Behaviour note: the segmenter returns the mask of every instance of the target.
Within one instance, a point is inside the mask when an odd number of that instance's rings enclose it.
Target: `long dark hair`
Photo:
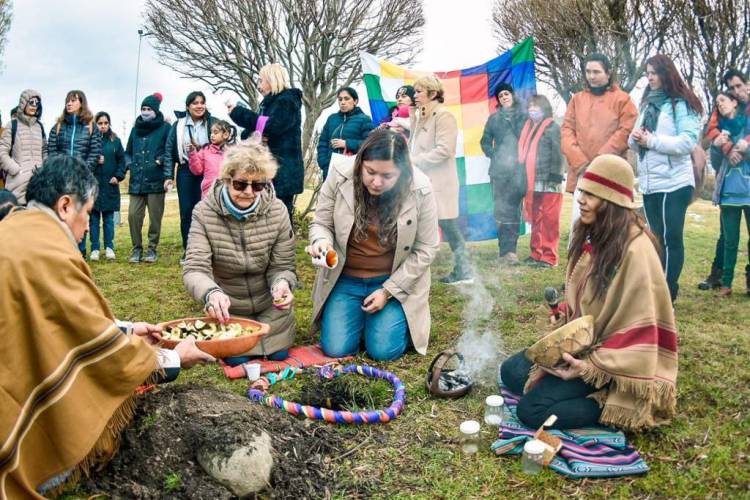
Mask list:
[[[354,237],[356,241],[361,242],[367,239],[368,226],[373,215],[378,217],[378,240],[382,246],[395,246],[397,235],[397,220],[402,205],[408,194],[412,184],[413,172],[406,141],[401,134],[385,129],[375,129],[367,138],[362,145],[355,159],[353,176],[355,205]],[[363,162],[368,161],[379,161],[393,161],[401,173],[396,185],[390,190],[380,196],[371,196],[362,179]]]
[[[117,136],[112,128],[112,121],[109,114],[105,111],[101,111],[96,114],[94,119],[94,123],[98,125],[98,120],[102,117],[106,117],[109,124],[109,128],[108,137],[110,141],[114,142]]]
[[[575,223],[568,258],[571,268],[576,264],[582,255],[585,243],[590,243],[592,247],[591,255],[593,262],[590,278],[593,282],[594,298],[600,298],[604,296],[614,276],[632,237],[631,230],[633,226],[638,227],[639,233],[645,233],[650,239],[659,254],[660,249],[657,239],[647,227],[646,222],[640,214],[634,210],[622,207],[613,203],[604,200],[597,213],[595,222],[590,225],[583,223],[580,219]]]
[[[692,109],[696,114],[702,115],[704,111],[703,107],[699,99],[693,91],[688,86],[679,73],[674,63],[667,55],[660,54],[651,57],[646,60],[646,66],[651,65],[656,73],[659,77],[665,94],[671,98],[672,105],[674,110],[675,104],[675,100],[679,98],[683,99],[687,102],[688,108]],[[652,92],[650,86],[647,86],[644,92],[641,103],[642,108],[647,102],[648,95]]]

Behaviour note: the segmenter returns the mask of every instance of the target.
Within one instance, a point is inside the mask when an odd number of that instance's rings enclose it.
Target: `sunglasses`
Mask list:
[[[30,105],[37,106],[40,104],[40,100],[36,98],[33,98],[28,100],[28,104]]]
[[[267,188],[269,182],[265,181],[252,181],[252,182],[236,180],[232,180],[231,183],[233,188],[237,191],[241,192],[246,190],[248,186],[251,186],[253,192],[261,192]]]

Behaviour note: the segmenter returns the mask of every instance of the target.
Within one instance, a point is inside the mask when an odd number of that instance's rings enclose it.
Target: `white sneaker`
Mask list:
[[[107,247],[105,250],[105,257],[110,260],[112,260],[116,258],[115,252],[114,252],[112,248]]]
[[[98,250],[93,250],[90,255],[90,260],[93,261],[98,261],[100,258],[100,251]]]

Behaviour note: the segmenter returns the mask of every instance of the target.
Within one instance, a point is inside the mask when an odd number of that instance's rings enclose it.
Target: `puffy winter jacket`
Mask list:
[[[183,275],[183,280],[188,291],[198,302],[203,303],[208,292],[219,287],[231,300],[230,314],[252,318],[271,325],[271,332],[252,350],[250,354],[269,354],[289,348],[294,340],[295,325],[293,308],[282,312],[273,307],[270,290],[279,279],[286,279],[293,290],[296,284],[295,263],[295,238],[285,205],[276,198],[271,187],[263,192],[258,207],[245,221],[239,221],[226,210],[222,197],[223,182],[216,181],[208,195],[195,206],[191,223]]]
[[[94,172],[99,184],[99,192],[94,204],[94,209],[103,212],[120,210],[120,188],[118,184],[111,184],[110,179],[114,177],[121,181],[124,179],[126,172],[125,155],[123,147],[119,137],[113,137],[109,134],[102,137],[102,154],[104,157],[104,163],[96,165]]]
[[[372,119],[362,111],[358,106],[346,113],[338,112],[329,116],[321,132],[317,148],[317,159],[318,163],[326,178],[332,152],[344,153],[345,149],[332,149],[330,142],[334,139],[344,139],[346,143],[346,152],[355,153],[359,150],[360,146],[374,127]]]
[[[304,168],[302,157],[301,134],[301,120],[302,92],[295,88],[290,88],[273,95],[269,94],[263,98],[258,112],[237,105],[230,114],[230,119],[239,126],[244,128],[240,138],[247,139],[255,130],[259,116],[267,116],[268,120],[265,125],[262,136],[270,151],[275,157],[279,165],[278,171],[274,181],[277,196],[284,198],[303,192]]]
[[[201,187],[201,199],[205,198],[215,180],[220,177],[221,169],[225,150],[213,144],[209,144],[197,151],[191,151],[189,154],[189,168],[192,174],[198,176],[202,176]]]
[[[184,149],[184,135],[190,131],[186,131],[186,119],[187,113],[184,111],[175,111],[175,115],[178,119],[172,126],[167,141],[166,146],[164,170],[165,170],[165,177],[170,179],[175,177],[174,170],[175,164],[180,165],[188,165],[188,154]],[[218,120],[206,111],[207,129],[209,138],[212,125]],[[205,144],[197,144],[202,147]]]
[[[37,117],[26,116],[23,112],[30,97],[40,97],[39,93],[30,89],[22,93],[19,100],[19,112],[17,120],[17,128],[15,142],[12,138],[12,121],[7,123],[0,137],[0,166],[6,174],[6,188],[12,192],[21,204],[26,204],[25,196],[28,183],[34,171],[42,165],[47,156],[47,150],[42,127]]]
[[[662,105],[655,130],[651,135],[648,142],[648,149],[643,157],[638,159],[638,178],[640,191],[645,194],[661,192],[672,192],[686,186],[696,186],[692,166],[691,153],[698,141],[700,129],[700,116],[688,108],[687,103],[682,99],[678,99],[674,107],[669,100]],[[628,140],[629,147],[637,153],[640,147],[631,135]],[[643,111],[637,119],[634,129],[640,129],[644,118]]]
[[[638,112],[628,93],[621,90],[617,85],[613,84],[601,95],[596,95],[589,89],[576,93],[568,103],[561,131],[561,149],[568,163],[568,171],[566,185],[566,191],[571,193],[575,191],[578,179],[583,175],[586,166],[596,157],[603,154],[616,154],[624,157],[627,150],[627,140],[637,116]]]
[[[49,133],[48,149],[49,155],[61,154],[80,157],[92,170],[97,166],[101,150],[101,134],[93,122],[84,123],[79,120],[79,115],[66,115],[63,122],[53,126]]]
[[[165,158],[165,152],[167,137],[170,131],[170,125],[163,121],[163,117],[160,112],[155,120],[161,119],[161,124],[144,135],[140,135],[138,131],[138,120],[143,120],[139,117],[135,125],[131,131],[125,152],[126,168],[130,171],[129,194],[164,193],[165,170],[164,166]]]

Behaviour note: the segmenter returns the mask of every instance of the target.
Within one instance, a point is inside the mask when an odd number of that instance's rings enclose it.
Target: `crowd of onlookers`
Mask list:
[[[228,103],[230,123],[210,116],[203,93],[190,92],[174,124],[164,120],[159,93],[145,97],[125,146],[112,130],[109,113],[92,113],[83,91],[68,92],[63,110],[49,131],[42,126],[42,97],[36,90],[23,91],[15,114],[0,135],[0,161],[7,189],[0,191],[0,266],[3,272],[1,314],[10,336],[2,364],[34,367],[1,387],[16,402],[49,386],[29,408],[55,423],[86,420],[78,429],[91,440],[67,431],[52,434],[28,417],[30,443],[45,442],[56,449],[54,464],[23,449],[24,462],[10,477],[12,491],[45,493],[68,477],[93,448],[98,459],[115,452],[92,441],[112,422],[128,422],[121,406],[141,383],[174,378],[181,367],[214,360],[189,337],[172,350],[149,347],[160,340],[158,325],[118,322],[82,258],[101,259],[100,220],[103,228],[104,258],[114,259],[114,213],[120,210],[120,184],[128,175],[128,218],[132,247],[128,262],[156,262],[166,195],[176,182],[184,254],[181,260],[183,285],[207,315],[224,324],[237,315],[270,324],[270,330],[251,351],[223,360],[231,366],[259,357],[286,360],[295,339],[296,242],[293,200],[304,189],[301,132],[302,95],[279,64],[262,67],[257,85],[263,97],[257,109]],[[550,325],[587,321],[594,337],[588,349],[551,368],[534,364],[523,351],[501,364],[502,383],[521,396],[517,410],[520,420],[534,429],[556,414],[556,429],[603,424],[639,430],[662,424],[676,413],[678,346],[674,309],[684,257],[683,229],[687,209],[701,185],[700,154],[707,147],[717,176],[712,200],[721,207],[721,230],[712,271],[701,289],[719,288],[718,297],[731,296],[743,212],[750,230],[749,92],[744,74],[729,70],[706,127],[701,127],[703,106],[667,56],[654,55],[646,63],[648,85],[638,106],[613,82],[611,62],[599,53],[584,60],[586,88],[572,97],[561,125],[554,121],[549,100],[540,94],[522,100],[506,82],[493,89],[496,108],[487,121],[480,145],[488,157],[501,266],[518,266],[517,241],[523,220],[532,224],[528,265],[549,268],[559,264],[560,216],[564,192],[574,193],[566,275],[566,301],[552,310]],[[391,117],[377,125],[359,108],[357,91],[346,86],[337,92],[339,110],[326,119],[316,152],[324,178],[305,249],[318,269],[312,293],[312,324],[328,357],[344,357],[361,351],[377,361],[397,360],[409,349],[426,355],[431,331],[431,266],[443,237],[453,253],[453,270],[438,280],[448,284],[471,283],[476,273],[459,224],[459,181],[456,162],[457,121],[444,104],[444,86],[436,76],[425,76],[398,89]],[[141,232],[147,210],[149,214],[148,244],[144,250]],[[643,212],[636,201],[636,188],[643,194]],[[623,158],[630,149],[636,169]],[[80,413],[92,404],[101,411]],[[27,410],[8,404],[18,415]]]
[[[652,56],[645,65],[648,83],[638,107],[613,79],[612,65],[605,55],[593,53],[584,62],[586,89],[573,95],[560,125],[554,120],[551,102],[542,94],[518,99],[511,84],[501,83],[494,90],[495,109],[485,124],[480,146],[488,158],[499,250],[499,263],[518,266],[517,241],[523,221],[531,223],[530,254],[522,263],[537,267],[556,267],[559,261],[560,216],[564,192],[577,196],[576,184],[594,158],[609,153],[624,157],[632,149],[645,216],[660,245],[663,266],[673,302],[677,298],[684,255],[683,229],[687,207],[696,196],[696,150],[708,148],[717,179],[713,200],[721,209],[721,229],[710,274],[700,289],[719,288],[719,297],[731,295],[742,213],[750,216],[750,167],[746,155],[748,144],[748,89],[745,75],[732,69],[722,77],[727,89],[719,94],[707,124],[702,128],[703,106],[666,55]],[[187,251],[197,203],[211,199],[217,179],[221,181],[228,151],[239,141],[256,140],[271,152],[278,166],[271,188],[293,223],[294,196],[302,192],[304,178],[301,139],[302,92],[291,87],[285,68],[271,63],[260,70],[258,87],[263,98],[256,111],[241,103],[227,105],[231,123],[214,118],[207,110],[204,93],[191,91],[173,123],[160,110],[162,97],[158,92],[145,98],[125,146],[112,129],[108,112],[93,114],[83,91],[68,91],[63,109],[50,130],[43,128],[41,93],[31,89],[23,91],[0,138],[0,163],[7,191],[1,198],[24,206],[29,179],[48,157],[61,154],[79,158],[87,164],[100,184],[91,216],[89,259],[115,259],[114,235],[116,214],[120,211],[120,185],[128,174],[128,220],[132,247],[128,259],[131,263],[156,261],[166,194],[176,183],[183,249]],[[454,268],[439,281],[452,284],[472,282],[474,273],[458,221],[458,181],[455,153],[458,130],[455,118],[444,106],[441,80],[430,75],[398,90],[391,116],[377,125],[359,107],[357,90],[346,86],[337,92],[338,111],[326,118],[317,146],[317,160],[325,180],[336,166],[352,165],[363,144],[375,129],[389,129],[405,140],[412,165],[428,176],[435,196],[438,225],[454,256]],[[149,215],[148,242],[144,245],[142,232],[146,211]],[[570,232],[579,216],[579,203],[574,203]],[[79,244],[82,255],[87,256],[86,239]],[[745,271],[750,287],[750,263]]]

